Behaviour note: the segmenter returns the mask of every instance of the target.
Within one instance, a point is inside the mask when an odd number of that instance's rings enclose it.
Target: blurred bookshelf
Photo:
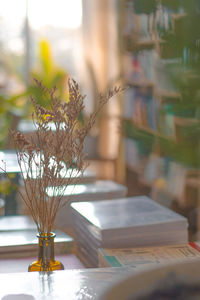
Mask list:
[[[123,122],[125,153],[127,173],[127,183],[130,196],[144,192],[151,195],[155,200],[180,212],[190,218],[196,219],[196,225],[190,224],[195,230],[199,230],[199,215],[198,211],[199,201],[200,171],[199,138],[200,128],[200,92],[198,84],[200,77],[199,67],[200,63],[200,30],[196,28],[195,22],[200,14],[200,8],[199,1],[195,0],[190,3],[185,0],[178,1],[160,0],[124,0],[119,2],[120,17],[119,17],[121,61],[124,83],[127,87],[124,96],[124,113]]]

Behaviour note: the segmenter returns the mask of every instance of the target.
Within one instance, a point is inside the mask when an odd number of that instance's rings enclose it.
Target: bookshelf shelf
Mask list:
[[[131,87],[139,87],[152,88],[154,87],[154,83],[153,81],[145,80],[141,81],[140,79],[140,81],[136,81],[127,79],[126,82],[127,85]]]
[[[140,166],[133,166],[127,165],[127,168],[131,171],[135,173],[139,176],[141,175],[144,170],[145,169]]]
[[[156,89],[155,92],[155,97],[162,100],[163,102],[165,101],[169,101],[169,99],[173,100],[171,101],[179,99],[180,101],[181,96],[179,92],[170,91],[166,90],[162,90]]]
[[[155,46],[155,41],[151,39],[140,39],[140,41],[139,39],[137,43],[136,41],[136,48],[137,50],[141,50],[146,49],[144,50],[149,49],[153,49]]]
[[[161,45],[165,43],[165,40],[159,38],[155,38],[153,39],[139,39],[136,43],[136,50],[139,51],[144,50],[148,50],[155,49],[156,51],[157,45]]]
[[[139,182],[143,185],[148,187],[152,187],[153,183],[153,181],[149,181],[144,179],[143,176],[139,176]]]
[[[130,87],[147,88],[154,88],[154,93],[156,101],[157,100],[162,100],[162,102],[166,102],[165,101],[169,102],[170,98],[172,101],[176,100],[180,100],[181,98],[181,94],[178,92],[167,90],[163,90],[158,88],[153,81],[147,80],[133,81],[135,80],[126,79],[126,84]]]
[[[185,13],[173,13],[175,14],[171,14],[173,15],[171,16],[173,21],[179,20],[187,16],[187,14]]]

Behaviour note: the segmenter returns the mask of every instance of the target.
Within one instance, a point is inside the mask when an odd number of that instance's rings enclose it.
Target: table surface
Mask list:
[[[3,300],[35,300],[33,299],[42,300],[81,300],[93,300],[99,299],[99,295],[111,284],[118,280],[123,276],[130,272],[124,268],[102,268],[98,269],[91,269],[73,270],[57,271],[47,274],[37,272],[27,273],[18,273],[0,274],[0,281],[1,285],[0,292],[0,299]]]

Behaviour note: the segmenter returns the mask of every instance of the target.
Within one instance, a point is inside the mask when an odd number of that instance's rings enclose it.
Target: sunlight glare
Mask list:
[[[62,27],[70,29],[75,29],[81,26],[82,14],[82,9],[81,0],[43,0],[29,0],[29,18],[30,24],[33,29],[38,29],[47,25],[51,25],[55,27]]]

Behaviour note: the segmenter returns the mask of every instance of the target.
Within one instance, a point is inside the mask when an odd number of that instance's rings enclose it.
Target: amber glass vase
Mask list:
[[[37,235],[39,243],[38,256],[38,260],[35,261],[29,265],[28,270],[29,272],[40,271],[48,272],[58,270],[64,270],[64,267],[62,263],[54,259],[54,242],[55,234],[50,232],[49,236],[47,233],[43,233]]]

